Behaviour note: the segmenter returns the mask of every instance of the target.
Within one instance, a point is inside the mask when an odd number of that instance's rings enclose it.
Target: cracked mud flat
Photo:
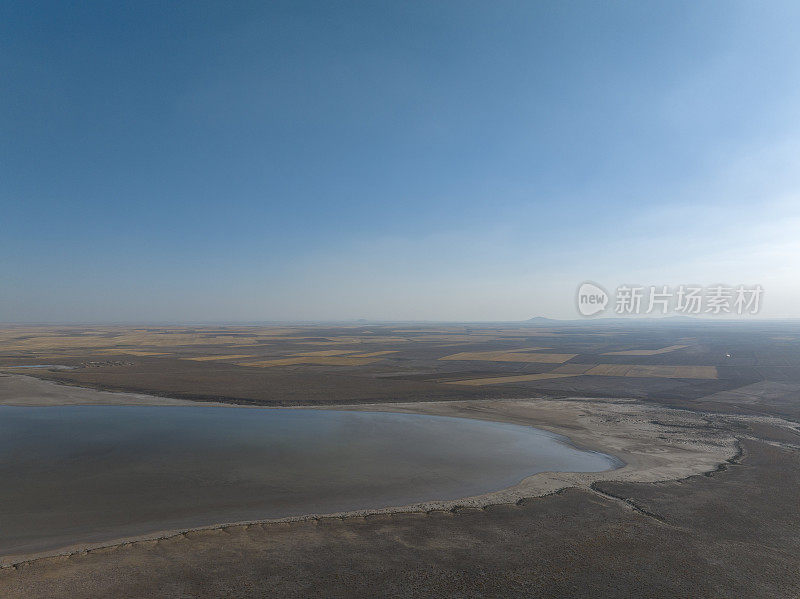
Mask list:
[[[25,561],[0,571],[0,596],[9,597],[91,596],[98,597],[229,596],[233,587],[239,597],[328,595],[333,596],[456,596],[660,596],[726,596],[787,597],[800,595],[800,535],[796,513],[800,466],[794,441],[798,426],[778,418],[695,413],[626,401],[587,400],[515,400],[343,406],[347,410],[380,410],[466,417],[530,425],[567,436],[579,447],[607,452],[627,462],[622,470],[588,475],[541,473],[497,493],[458,500],[327,516],[313,515],[270,522],[223,525],[190,531],[166,532],[151,539],[119,543],[60,556]],[[108,394],[121,404],[161,399],[121,394]],[[58,393],[50,388],[49,405],[58,404]]]

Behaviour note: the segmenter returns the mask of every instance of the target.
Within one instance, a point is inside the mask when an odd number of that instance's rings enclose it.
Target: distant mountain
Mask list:
[[[524,322],[531,324],[541,324],[546,325],[560,322],[557,320],[539,316],[528,319],[528,320]]]

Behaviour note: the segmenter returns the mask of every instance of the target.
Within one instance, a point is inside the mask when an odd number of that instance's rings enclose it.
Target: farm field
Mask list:
[[[791,334],[784,325],[771,323],[635,325],[572,323],[551,326],[462,324],[418,326],[371,323],[348,325],[157,327],[47,327],[7,326],[0,331],[0,367],[63,383],[106,390],[142,392],[192,400],[270,405],[299,405],[533,397],[538,395],[624,397],[699,409],[712,408],[738,390],[750,389],[753,396],[746,409],[755,410],[759,403],[778,401],[756,391],[760,385],[779,384],[800,390],[800,335]],[[796,410],[780,402],[786,416]]]
[[[301,567],[312,573],[303,593],[337,592],[368,596],[401,581],[419,595],[452,594],[454,586],[468,595],[483,583],[510,595],[521,593],[520,581],[534,575],[552,597],[577,588],[604,588],[604,580],[615,580],[608,597],[625,597],[652,588],[661,596],[679,596],[697,588],[709,595],[777,596],[788,588],[800,589],[796,557],[800,532],[793,514],[800,474],[800,326],[792,323],[698,323],[672,324],[566,323],[547,326],[458,324],[419,325],[370,323],[347,325],[159,327],[4,327],[0,333],[0,406],[181,406],[319,407],[340,410],[456,417],[535,426],[564,436],[583,447],[619,457],[625,468],[604,473],[536,475],[524,484],[475,499],[325,518],[315,516],[285,523],[229,524],[102,548],[84,548],[57,559],[43,555],[0,570],[0,595],[12,597],[82,595],[155,597],[176,580],[190,596],[214,597],[217,589],[246,587],[253,598],[298,584],[285,573]],[[348,571],[354,576],[343,582],[335,572]],[[758,490],[771,488],[768,499]]]

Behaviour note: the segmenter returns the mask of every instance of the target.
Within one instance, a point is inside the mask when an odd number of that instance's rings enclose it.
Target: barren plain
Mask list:
[[[580,447],[609,453],[626,462],[621,470],[580,474],[540,473],[496,493],[453,501],[331,515],[315,514],[278,521],[225,523],[196,530],[168,531],[151,538],[77,547],[63,555],[10,560],[0,572],[0,595],[7,597],[432,596],[787,597],[800,595],[800,326],[792,323],[595,323],[427,325],[387,324],[185,327],[5,327],[0,332],[0,405],[88,404],[298,406],[447,415],[529,425],[565,435]]]

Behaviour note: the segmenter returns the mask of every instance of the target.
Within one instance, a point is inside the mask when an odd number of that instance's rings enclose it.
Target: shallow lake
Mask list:
[[[0,406],[0,556],[53,550],[77,543],[93,543],[159,531],[228,522],[404,505],[423,501],[456,499],[506,488],[539,471],[602,471],[620,466],[616,458],[575,448],[556,435],[529,427],[459,418],[387,413],[300,409],[265,409],[201,407],[90,406],[30,407]]]

